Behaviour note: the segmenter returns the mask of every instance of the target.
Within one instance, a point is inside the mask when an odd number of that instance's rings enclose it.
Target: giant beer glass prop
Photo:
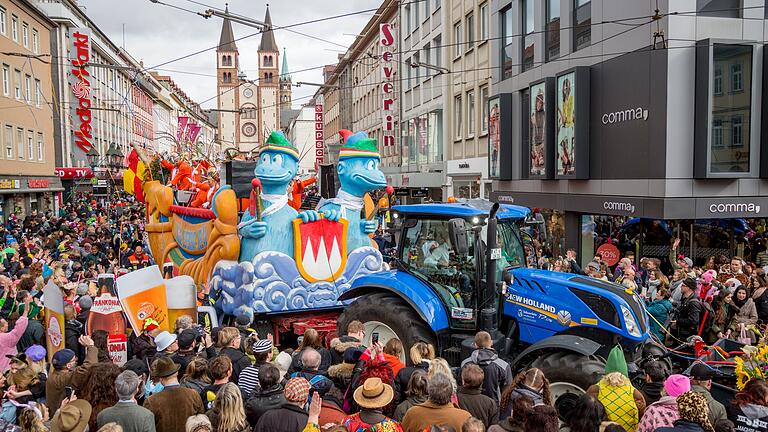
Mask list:
[[[169,326],[173,326],[177,318],[183,315],[187,315],[191,317],[194,322],[197,322],[197,315],[196,288],[195,283],[192,277],[186,275],[182,275],[165,280],[166,294],[168,310],[168,316]]]
[[[117,279],[117,290],[119,299],[133,329],[138,334],[142,331],[144,321],[149,318],[155,319],[161,330],[172,331],[168,313],[166,289],[160,270],[156,264],[127,274]]]

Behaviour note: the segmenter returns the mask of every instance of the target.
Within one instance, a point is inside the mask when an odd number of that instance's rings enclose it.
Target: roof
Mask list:
[[[271,52],[278,52],[279,50],[275,41],[274,34],[272,28],[272,23],[271,16],[269,11],[269,7],[267,5],[266,11],[266,15],[264,20],[265,26],[265,30],[262,35],[258,51]]]
[[[220,39],[217,51],[237,51],[237,47],[235,43],[234,33],[233,32],[231,22],[229,18],[225,17],[223,23],[221,32]],[[224,12],[228,14],[228,7],[226,7]]]
[[[280,80],[283,81],[290,81],[291,77],[288,66],[286,50],[285,51],[285,47],[283,53],[282,65],[280,71]]]
[[[404,205],[392,206],[393,210],[403,214],[430,215],[456,217],[460,217],[464,218],[478,216],[487,216],[493,203],[486,200],[469,200],[469,201],[458,203],[440,203],[424,204]],[[530,213],[530,209],[522,206],[502,204],[497,213],[497,219],[519,219],[524,218]]]

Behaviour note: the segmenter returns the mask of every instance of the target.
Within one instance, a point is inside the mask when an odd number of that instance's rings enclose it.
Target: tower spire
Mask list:
[[[291,77],[288,66],[286,50],[284,47],[283,55],[282,64],[280,72],[280,80],[283,81],[291,81]]]
[[[231,22],[228,17],[225,17],[223,23],[221,32],[220,39],[217,51],[237,51],[234,35],[232,28]],[[225,9],[225,13],[228,14],[228,4],[226,4]]]
[[[262,35],[261,41],[260,42],[259,51],[266,52],[278,52],[279,50],[275,41],[274,34],[272,28],[273,27],[271,17],[269,10],[269,6],[267,3],[266,11],[266,15],[264,20],[265,26],[265,30]]]

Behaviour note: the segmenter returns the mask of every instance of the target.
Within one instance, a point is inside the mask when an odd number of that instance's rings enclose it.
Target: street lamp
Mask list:
[[[95,146],[91,146],[89,150],[86,154],[86,155],[89,165],[94,171],[98,164],[100,156],[99,152],[96,150]]]

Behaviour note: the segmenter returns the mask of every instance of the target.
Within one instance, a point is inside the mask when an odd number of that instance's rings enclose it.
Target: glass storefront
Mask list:
[[[453,178],[453,196],[457,198],[473,199],[480,197],[480,183],[477,179],[473,178]]]
[[[715,44],[713,48],[712,87],[712,111],[710,173],[748,173],[750,169],[750,147],[752,80],[752,46]]]

